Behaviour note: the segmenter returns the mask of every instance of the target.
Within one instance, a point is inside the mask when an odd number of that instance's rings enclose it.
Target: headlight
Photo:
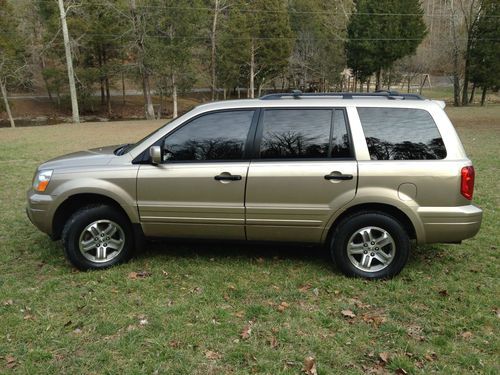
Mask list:
[[[40,170],[42,171],[38,171],[34,178],[33,185],[34,190],[40,192],[44,192],[46,189],[50,181],[53,171],[54,170]]]

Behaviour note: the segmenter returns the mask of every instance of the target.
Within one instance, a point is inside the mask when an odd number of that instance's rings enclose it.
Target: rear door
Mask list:
[[[258,158],[251,161],[248,176],[246,198],[246,231],[248,240],[272,240],[302,242],[319,242],[329,219],[333,213],[354,198],[357,184],[357,166],[348,127],[345,109],[317,108],[271,108],[262,110],[258,126],[254,150]]]
[[[212,112],[201,115],[176,129],[166,137],[162,143],[163,162],[157,166],[146,164],[140,166],[137,181],[137,198],[140,217],[144,232],[149,236],[203,238],[245,239],[245,220],[244,197],[249,161],[247,157],[247,142],[252,124],[256,125],[257,117],[253,109]]]

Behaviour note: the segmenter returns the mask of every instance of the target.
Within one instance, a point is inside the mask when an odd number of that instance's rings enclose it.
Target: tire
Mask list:
[[[348,277],[360,277],[370,279],[377,279],[392,278],[400,272],[407,262],[410,251],[410,240],[406,231],[399,221],[391,216],[379,211],[366,211],[357,213],[342,220],[333,233],[330,244],[331,255],[338,268]]]
[[[110,206],[104,205],[90,205],[79,210],[72,215],[64,226],[62,234],[62,239],[65,255],[72,265],[81,270],[98,269],[107,268],[126,261],[132,256],[134,248],[134,238],[131,224],[128,218],[116,209]]]

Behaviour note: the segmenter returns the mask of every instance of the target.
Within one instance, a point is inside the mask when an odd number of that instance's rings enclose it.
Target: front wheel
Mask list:
[[[410,242],[409,237],[401,223],[391,216],[381,212],[360,212],[343,220],[337,227],[332,237],[330,248],[332,257],[342,272],[348,276],[356,276],[371,279],[389,278],[398,274],[406,264],[410,250]]]
[[[66,257],[77,268],[82,270],[106,268],[125,261],[129,259],[133,251],[133,236],[131,224],[127,217],[112,207],[105,205],[92,205],[83,208],[72,215],[66,224],[63,230],[62,238]]]

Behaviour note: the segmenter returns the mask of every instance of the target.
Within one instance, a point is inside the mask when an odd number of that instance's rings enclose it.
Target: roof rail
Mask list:
[[[396,91],[386,91],[382,90],[371,93],[353,92],[339,92],[317,93],[303,93],[299,90],[294,90],[290,93],[278,93],[268,94],[260,97],[261,100],[270,100],[288,98],[298,99],[305,98],[338,98],[343,99],[366,98],[386,98],[390,100],[394,100],[398,99],[405,100],[422,100],[426,99],[417,94],[401,94]]]

